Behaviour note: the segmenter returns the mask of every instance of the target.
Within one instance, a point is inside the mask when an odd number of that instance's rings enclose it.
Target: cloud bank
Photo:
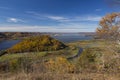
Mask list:
[[[35,26],[21,25],[6,25],[0,26],[0,32],[94,32],[95,30],[96,25],[92,24],[91,25],[79,24],[61,24],[58,26]],[[92,28],[93,27],[95,28]]]

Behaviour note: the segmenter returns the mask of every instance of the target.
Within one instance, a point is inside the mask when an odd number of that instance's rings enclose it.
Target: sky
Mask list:
[[[95,32],[96,28],[99,26],[99,22],[103,16],[104,16],[109,13],[115,12],[119,12],[119,9],[115,8],[112,7],[107,4],[107,1],[103,0],[0,0],[0,32]]]

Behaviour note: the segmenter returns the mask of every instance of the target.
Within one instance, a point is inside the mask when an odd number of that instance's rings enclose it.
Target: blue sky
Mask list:
[[[119,12],[119,9],[111,7],[108,6],[105,0],[0,0],[0,32],[18,32],[16,31],[25,32],[94,32],[97,26],[98,28],[99,24],[99,21],[102,17],[108,13],[117,12]]]

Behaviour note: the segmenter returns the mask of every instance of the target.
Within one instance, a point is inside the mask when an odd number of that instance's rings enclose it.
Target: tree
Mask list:
[[[58,50],[66,48],[67,46],[61,42],[47,35],[42,35],[38,36],[35,36],[24,39],[22,41],[8,49],[7,48],[7,53],[17,53],[32,52],[38,52],[45,51],[49,51],[54,50],[52,51],[57,50]]]
[[[114,53],[118,56],[120,54],[117,55],[117,54],[120,49],[120,45],[117,43],[120,43],[120,13],[111,13],[113,14],[108,14],[100,20],[99,25],[100,25],[96,30],[96,31],[98,38],[105,39],[105,41],[107,45],[106,50],[108,50],[112,52],[110,53]]]
[[[116,41],[120,40],[120,13],[111,13],[113,14],[108,14],[100,20],[99,25],[100,25],[96,30],[97,36],[100,38],[112,41]]]

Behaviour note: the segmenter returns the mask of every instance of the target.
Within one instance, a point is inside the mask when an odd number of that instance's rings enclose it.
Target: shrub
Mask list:
[[[78,61],[76,67],[77,65],[78,70],[79,70],[83,69],[88,70],[86,69],[96,71],[103,67],[102,64],[103,66],[102,58],[101,60],[102,56],[101,49],[97,48],[89,48],[85,49],[85,50],[81,55]]]
[[[66,58],[61,57],[57,57],[54,61],[54,59],[50,59],[47,63],[46,61],[46,69],[48,69],[48,71],[53,72],[62,73],[71,72],[69,73],[74,72],[75,66],[69,62]]]

